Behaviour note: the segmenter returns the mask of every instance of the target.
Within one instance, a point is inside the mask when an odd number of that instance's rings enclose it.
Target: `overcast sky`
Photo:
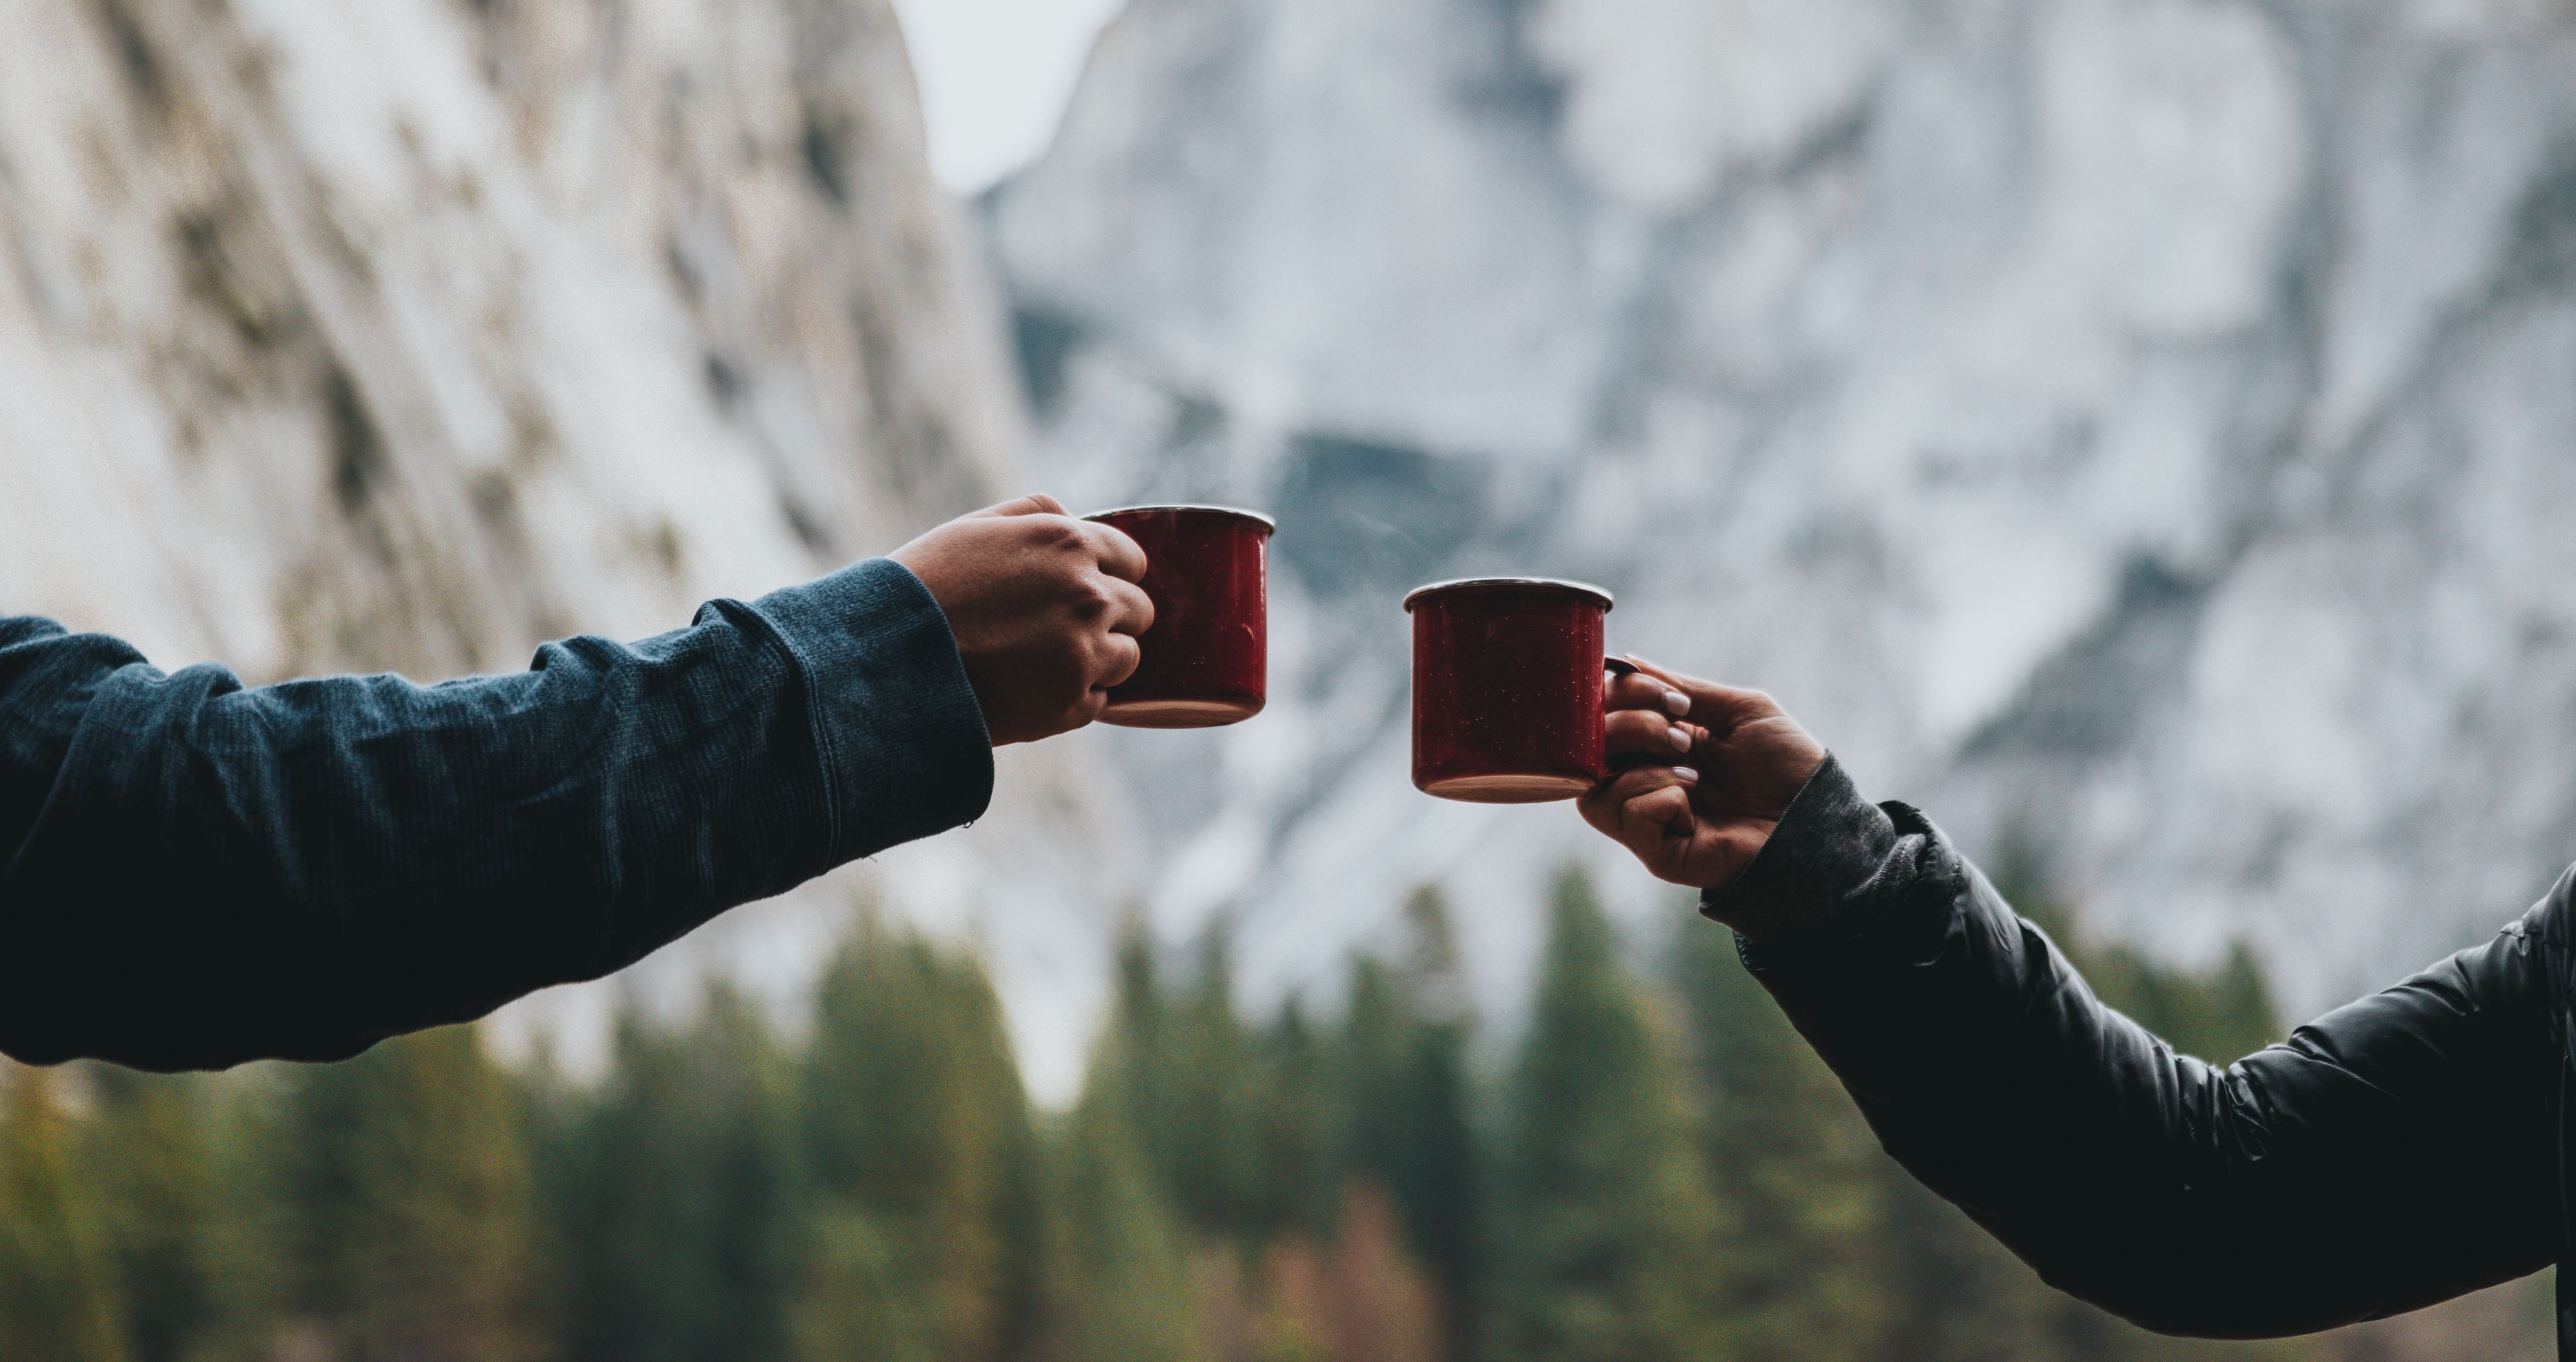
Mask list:
[[[1068,100],[1094,36],[1124,0],[894,0],[923,94],[931,167],[942,183],[960,194],[974,194],[1041,154]]]

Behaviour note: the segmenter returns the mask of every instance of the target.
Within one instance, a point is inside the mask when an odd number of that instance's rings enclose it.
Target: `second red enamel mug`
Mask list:
[[[1603,686],[1606,666],[1628,671],[1626,664],[1604,664],[1604,622],[1613,598],[1600,587],[1568,580],[1512,577],[1462,579],[1419,587],[1403,599],[1413,622],[1413,779],[1418,789],[1438,797],[1471,802],[1526,803],[1571,799],[1605,777]]]

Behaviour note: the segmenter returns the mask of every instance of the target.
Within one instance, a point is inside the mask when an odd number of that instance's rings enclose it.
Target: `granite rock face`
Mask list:
[[[2020,836],[2097,925],[2186,960],[2249,934],[2281,970],[2293,1007],[2321,1007],[2483,935],[2539,895],[2576,848],[2576,11],[2552,1],[2298,5],[2192,0],[1136,0],[1105,34],[1051,153],[985,199],[1036,413],[1042,478],[1077,500],[1204,497],[1278,513],[1272,708],[1239,730],[1117,739],[1154,840],[1150,903],[1173,933],[1230,912],[1257,996],[1325,983],[1422,879],[1450,886],[1487,994],[1506,999],[1535,948],[1539,886],[1567,856],[1587,857],[1631,910],[1669,903],[1561,808],[1486,809],[1423,799],[1406,782],[1404,588],[1447,575],[1521,570],[1591,578],[1618,591],[1612,645],[1779,693],[1877,794],[1921,803],[1983,855]]]
[[[0,603],[131,638],[164,666],[220,660],[256,681],[340,669],[399,669],[420,679],[522,665],[538,640],[577,631],[635,638],[685,624],[701,599],[756,594],[887,548],[947,515],[1015,493],[1025,428],[994,295],[962,212],[928,178],[911,71],[886,0],[476,0],[0,0]],[[1087,1009],[1105,971],[1110,851],[1078,747],[1011,754],[1004,796],[982,826],[724,920],[629,981],[649,994],[688,996],[702,967],[729,967],[792,997],[860,892],[896,910],[975,932],[998,902],[1032,921],[983,936],[1033,1018]],[[518,1017],[595,1028],[608,992],[550,995]],[[1054,1025],[1030,1033],[1041,1063],[1069,1069],[1080,1044]],[[1025,909],[1031,883],[1047,888],[1049,914]]]

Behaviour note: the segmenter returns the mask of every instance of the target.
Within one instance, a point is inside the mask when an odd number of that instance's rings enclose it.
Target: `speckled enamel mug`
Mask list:
[[[1424,585],[1403,598],[1413,622],[1413,781],[1419,789],[1436,797],[1482,803],[1533,803],[1573,798],[1606,776],[1603,691],[1605,673],[1635,670],[1628,664],[1603,658],[1604,624],[1614,601],[1606,590],[1580,582],[1541,578],[1474,578]]]
[[[1101,511],[1084,518],[1113,526],[1136,540],[1149,564],[1141,584],[1155,608],[1155,621],[1139,638],[1141,660],[1134,674],[1110,691],[1100,722],[1139,728],[1194,728],[1232,724],[1259,714],[1266,702],[1266,547],[1275,526],[1270,517],[1232,507],[1197,505],[1145,505]]]

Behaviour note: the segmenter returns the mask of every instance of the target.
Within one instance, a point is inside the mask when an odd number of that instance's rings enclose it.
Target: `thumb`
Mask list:
[[[1069,514],[1063,505],[1054,498],[1044,494],[1031,494],[971,513],[968,518],[1009,517],[1035,514],[1064,515]]]

